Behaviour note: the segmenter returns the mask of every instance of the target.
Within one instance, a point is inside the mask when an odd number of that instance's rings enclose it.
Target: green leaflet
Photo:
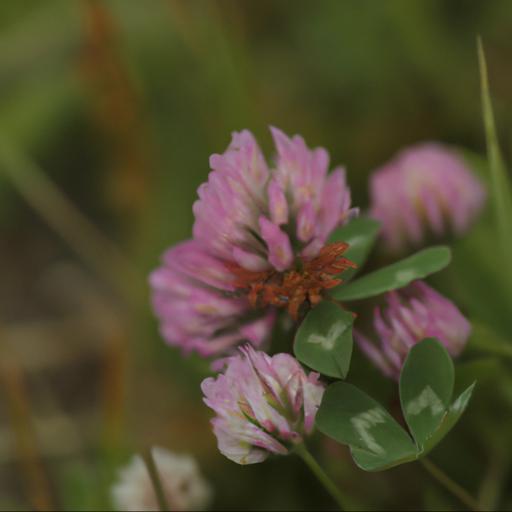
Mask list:
[[[327,376],[344,379],[348,373],[352,352],[353,343],[352,334],[352,325],[354,318],[352,313],[343,310],[338,306],[332,303],[324,301],[309,312],[299,328],[294,342],[294,353],[298,360],[313,369]]]
[[[422,250],[398,262],[368,274],[359,279],[345,285],[342,285],[335,289],[332,295],[339,300],[357,300],[375,296],[388,291],[406,286],[414,280],[421,279],[446,267],[449,263],[451,259],[451,252],[449,248],[444,246],[438,246]]]
[[[379,230],[380,224],[376,221],[367,217],[358,217],[344,226],[335,230],[329,239],[329,243],[343,241],[349,244],[349,247],[344,255],[348,259],[357,264],[358,268],[354,269],[347,269],[341,276],[345,283],[352,278],[362,267],[375,243]]]
[[[437,339],[425,339],[411,349],[402,369],[400,380],[400,395],[402,410],[413,439],[379,403],[351,384],[339,382],[330,385],[326,391],[316,419],[316,424],[320,431],[341,443],[349,446],[354,460],[358,466],[367,471],[378,471],[418,459],[424,456],[440,442],[458,421],[468,404],[474,388],[473,383],[452,403],[454,376],[453,363],[445,348]]]

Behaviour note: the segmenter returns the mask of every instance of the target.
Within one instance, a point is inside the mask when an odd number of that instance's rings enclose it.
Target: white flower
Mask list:
[[[204,510],[211,500],[212,492],[210,485],[201,475],[197,464],[194,458],[188,455],[178,455],[160,447],[152,447],[152,454],[169,507],[174,511]],[[111,489],[112,500],[116,508],[121,511],[159,511],[159,506],[144,460],[139,455],[135,455],[127,466],[121,469],[118,480]]]

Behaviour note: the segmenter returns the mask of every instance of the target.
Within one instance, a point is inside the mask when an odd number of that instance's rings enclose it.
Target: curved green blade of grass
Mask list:
[[[490,94],[486,60],[481,39],[477,38],[477,43],[480,74],[482,110],[486,140],[491,182],[491,196],[497,224],[497,234],[499,238],[504,262],[509,262],[512,258],[512,193],[510,181],[500,150]],[[510,295],[512,296],[512,273],[505,272]]]

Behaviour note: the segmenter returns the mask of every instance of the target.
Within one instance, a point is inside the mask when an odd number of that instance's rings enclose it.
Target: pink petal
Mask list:
[[[272,179],[268,188],[268,193],[270,216],[273,223],[277,225],[287,224],[288,220],[288,204],[283,189],[276,179]]]
[[[262,238],[266,242],[268,249],[268,258],[270,263],[279,271],[284,271],[290,267],[294,260],[293,252],[288,235],[281,230],[281,229],[266,218],[261,216],[259,220],[260,229]]]

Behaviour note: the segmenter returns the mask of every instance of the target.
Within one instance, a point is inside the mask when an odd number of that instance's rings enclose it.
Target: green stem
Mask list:
[[[154,489],[158,504],[160,512],[168,512],[171,510],[167,502],[161,481],[159,475],[157,467],[154,460],[151,448],[145,450],[143,457],[150,477],[150,479]]]
[[[469,494],[464,488],[454,481],[440,469],[440,468],[427,458],[421,458],[419,461],[430,475],[434,477],[439,483],[453,495],[459,499],[461,503],[467,506],[469,510],[476,511],[481,511],[482,509],[478,501]]]
[[[501,334],[497,334],[494,330],[484,323],[472,321],[472,335],[470,339],[470,346],[484,353],[512,359],[512,344],[509,340],[504,338]]]
[[[481,346],[483,347],[478,347],[481,351],[491,355],[495,355],[507,358],[511,358],[512,360],[512,346],[503,346],[499,347],[497,346],[487,347]]]
[[[484,510],[494,510],[499,501],[503,486],[507,473],[509,463],[509,459],[507,450],[503,450],[503,443],[498,441],[502,441],[502,436],[499,435],[495,438],[490,456],[490,461],[488,469],[481,483],[478,495],[478,499],[481,505]]]
[[[328,492],[329,492],[338,505],[340,511],[346,510],[348,508],[343,497],[337,487],[331,479],[320,466],[318,463],[308,450],[304,444],[296,445],[295,451],[302,459]]]

